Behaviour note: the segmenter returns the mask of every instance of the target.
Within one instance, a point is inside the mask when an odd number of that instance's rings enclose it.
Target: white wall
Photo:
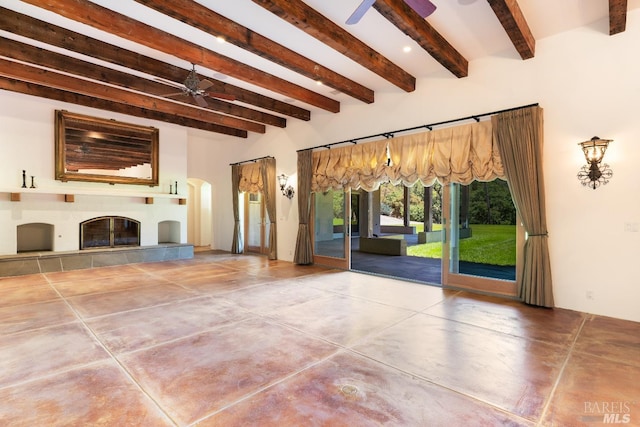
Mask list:
[[[342,105],[342,113],[313,113],[310,123],[288,118],[287,129],[269,127],[264,135],[251,134],[248,139],[233,138],[0,90],[0,189],[20,189],[22,168],[35,177],[38,187],[65,190],[70,187],[109,192],[133,190],[148,193],[169,193],[169,183],[177,181],[180,194],[187,198],[187,177],[201,179],[212,184],[212,248],[230,250],[233,228],[231,204],[230,163],[268,155],[276,157],[278,173],[290,175],[295,188],[297,149],[413,126],[538,102],[545,110],[545,171],[550,247],[556,304],[560,307],[640,321],[640,288],[638,284],[640,265],[636,260],[640,245],[640,232],[624,231],[640,225],[640,186],[631,169],[640,162],[640,127],[635,124],[640,104],[640,58],[635,54],[640,37],[640,10],[630,11],[626,32],[610,37],[606,21],[538,41],[535,58],[523,62],[513,50],[470,63],[469,78],[457,79],[444,70],[417,82],[417,90],[409,95],[392,89],[377,92],[375,104]],[[160,188],[92,183],[62,183],[54,180],[53,110],[60,109],[160,128]],[[101,214],[125,214],[143,222],[142,245],[157,242],[157,226],[144,226],[166,220],[180,220],[182,241],[186,242],[186,206],[158,197],[153,205],[145,205],[136,198],[77,195],[75,204],[62,203],[57,196],[23,194],[23,202],[8,202],[8,193],[0,193],[0,254],[15,254],[15,226],[27,222],[61,222],[55,233],[55,250],[77,250],[78,222]],[[604,159],[615,172],[610,184],[594,191],[581,186],[575,176],[584,161],[577,143],[596,135],[614,140]],[[278,198],[278,258],[292,261],[298,225],[297,194],[291,201],[284,197]]]
[[[272,154],[277,160],[277,174],[294,175],[296,170],[296,150],[357,137],[538,102],[545,109],[545,149],[544,156],[550,248],[556,305],[560,307],[640,321],[640,263],[636,261],[640,246],[640,232],[625,232],[625,225],[635,226],[640,223],[639,182],[631,170],[640,163],[640,127],[636,124],[640,101],[640,57],[636,54],[640,35],[640,11],[629,12],[627,31],[612,37],[608,35],[608,22],[604,21],[536,42],[536,57],[523,62],[513,50],[470,63],[469,78],[457,79],[444,70],[418,82],[415,93],[377,92],[375,104],[343,105],[340,114],[314,113],[309,123],[289,118],[286,130],[269,127],[265,135],[252,135],[246,140],[190,131],[188,157],[189,175],[213,183],[213,248],[231,249],[233,226],[231,204],[230,163]],[[595,135],[614,140],[604,160],[612,166],[614,176],[608,185],[594,191],[581,186],[575,175],[584,162],[577,144]],[[298,222],[296,197],[291,201],[281,196],[278,206],[278,252],[281,259],[292,261]]]
[[[40,222],[54,225],[53,251],[79,250],[79,223],[87,219],[104,215],[122,215],[141,221],[141,245],[154,245],[158,243],[158,223],[167,220],[180,222],[181,243],[186,243],[186,206],[178,204],[176,197],[168,198],[169,184],[178,181],[178,190],[181,197],[187,198],[187,130],[181,127],[65,103],[52,101],[6,91],[0,91],[0,255],[16,254],[17,249],[16,234],[17,226],[25,223]],[[72,182],[63,183],[54,179],[54,113],[55,109],[64,109],[72,112],[160,128],[159,187],[133,185]],[[36,190],[22,189],[22,170],[26,170],[28,187],[31,183],[30,176],[35,176]],[[21,192],[22,202],[9,202],[9,192]],[[154,196],[154,204],[145,204],[142,196],[131,197],[131,193]],[[62,194],[75,194],[75,203],[65,203]]]

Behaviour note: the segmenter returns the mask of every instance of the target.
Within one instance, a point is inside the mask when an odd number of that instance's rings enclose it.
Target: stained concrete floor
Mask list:
[[[512,301],[358,273],[295,265],[258,256],[197,252],[194,259],[0,278],[0,423],[4,426],[369,426],[595,426],[614,419],[640,424],[640,324],[561,309],[539,309]]]

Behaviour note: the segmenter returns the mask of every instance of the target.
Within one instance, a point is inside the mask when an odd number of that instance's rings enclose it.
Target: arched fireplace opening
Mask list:
[[[130,218],[115,216],[104,216],[95,218],[80,223],[80,249],[102,248],[115,247],[140,246],[140,222]]]

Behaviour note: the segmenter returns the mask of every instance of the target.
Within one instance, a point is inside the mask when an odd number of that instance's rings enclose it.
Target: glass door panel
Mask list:
[[[314,193],[314,218],[313,225],[314,247],[314,263],[348,269],[350,264],[350,209],[351,197],[349,192],[331,190],[324,193]]]
[[[515,296],[515,282],[518,262],[517,257],[523,241],[523,228],[518,220],[515,207],[512,202],[507,183],[500,180],[489,182],[474,182],[470,185],[450,184],[446,189],[444,200],[447,205],[442,209],[446,216],[446,235],[443,256],[443,285]]]
[[[111,247],[111,219],[107,217],[105,218],[99,218],[88,221],[81,224],[81,249],[99,247]]]
[[[127,218],[113,218],[113,246],[130,246],[139,244],[139,222],[131,220]]]
[[[246,251],[250,252],[265,253],[265,226],[264,213],[265,215],[264,201],[261,193],[245,193],[245,247]]]

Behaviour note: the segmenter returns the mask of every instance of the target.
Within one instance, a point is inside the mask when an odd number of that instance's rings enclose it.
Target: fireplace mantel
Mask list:
[[[9,195],[11,201],[17,202],[22,200],[22,195],[58,195],[63,197],[65,202],[75,202],[75,195],[94,196],[100,197],[109,196],[120,197],[139,198],[148,204],[152,204],[154,198],[169,199],[175,200],[181,205],[186,205],[186,199],[184,195],[153,192],[134,191],[118,189],[93,189],[65,187],[57,187],[55,188],[14,188],[12,189],[0,188],[0,193],[4,193]]]

